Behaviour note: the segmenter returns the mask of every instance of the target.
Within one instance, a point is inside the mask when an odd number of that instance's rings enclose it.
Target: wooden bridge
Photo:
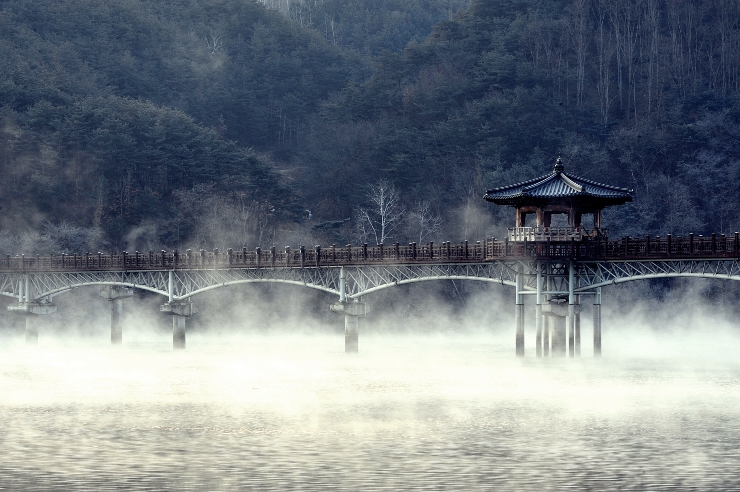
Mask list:
[[[328,247],[299,248],[271,249],[212,251],[134,252],[32,256],[6,256],[0,259],[0,273],[76,271],[128,271],[174,269],[269,268],[297,268],[330,266],[405,265],[456,263],[476,263],[504,259],[534,259],[549,260],[564,259],[602,261],[674,259],[740,258],[740,233],[731,236],[712,234],[707,237],[700,235],[654,237],[610,239],[593,235],[593,230],[557,228],[552,235],[549,230],[524,232],[512,228],[508,233],[517,240],[497,240],[493,238],[472,243],[465,241],[455,245],[449,242],[401,245],[397,243],[391,245]]]
[[[579,355],[581,297],[593,297],[594,353],[601,352],[601,288],[616,283],[642,279],[676,277],[700,277],[740,281],[740,235],[678,236],[608,239],[605,234],[581,228],[563,228],[548,230],[540,228],[511,228],[503,241],[493,238],[474,242],[426,244],[327,247],[213,251],[203,251],[57,255],[35,256],[7,256],[0,258],[0,295],[16,298],[17,304],[9,306],[9,310],[26,316],[28,340],[32,343],[38,338],[35,316],[55,312],[54,298],[63,293],[86,286],[99,286],[101,296],[112,301],[111,338],[115,344],[121,341],[120,319],[123,299],[132,295],[132,289],[144,289],[167,297],[160,310],[173,316],[173,341],[176,348],[185,346],[185,319],[198,312],[192,298],[205,291],[244,283],[273,282],[312,288],[335,294],[338,302],[331,309],[345,316],[346,350],[357,351],[358,319],[366,314],[365,297],[374,292],[402,284],[434,280],[470,280],[491,282],[516,288],[517,355],[524,355],[524,296],[535,295],[537,333],[535,344],[537,355]],[[565,321],[570,326],[566,348]]]
[[[609,239],[608,229],[601,227],[602,208],[632,202],[632,191],[591,181],[565,172],[562,160],[558,158],[551,174],[487,191],[484,200],[516,208],[516,227],[509,229],[504,239],[490,238],[477,242],[343,246],[275,249],[167,252],[18,256],[0,258],[0,294],[18,299],[8,310],[26,316],[27,341],[34,344],[39,336],[33,320],[39,315],[55,312],[53,297],[83,286],[101,286],[100,295],[111,302],[111,341],[120,344],[122,300],[132,295],[132,289],[143,289],[168,297],[160,309],[173,316],[173,346],[185,347],[185,319],[198,311],[191,298],[205,291],[249,282],[277,282],[322,290],[338,296],[331,309],[345,317],[345,348],[349,353],[358,351],[358,319],[366,316],[365,296],[382,289],[420,281],[460,279],[491,282],[515,287],[516,355],[525,355],[524,297],[535,296],[535,355],[580,355],[580,318],[582,297],[592,297],[594,355],[601,354],[601,291],[604,286],[633,280],[674,277],[697,277],[740,281],[740,235],[676,236]],[[552,215],[567,215],[568,227],[552,227]],[[583,227],[582,217],[593,216],[593,228]],[[536,215],[536,226],[526,226],[527,215]]]

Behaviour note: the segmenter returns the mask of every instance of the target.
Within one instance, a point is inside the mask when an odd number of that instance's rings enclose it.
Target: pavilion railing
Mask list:
[[[544,241],[548,240],[555,241],[569,241],[574,239],[579,241],[585,238],[608,238],[608,229],[604,228],[594,228],[590,229],[583,227],[568,228],[548,227],[539,226],[537,227],[517,227],[508,229],[507,237],[509,241]]]
[[[629,237],[613,240],[600,236],[583,235],[579,241],[574,236],[567,240],[528,240],[526,235],[521,241],[489,239],[472,243],[466,241],[458,244],[448,242],[404,245],[398,244],[369,246],[365,244],[358,246],[303,247],[278,249],[274,248],[252,250],[202,251],[130,253],[18,256],[0,257],[0,272],[101,271],[118,271],[231,268],[293,268],[325,266],[391,264],[446,263],[478,263],[503,258],[518,259],[633,260],[640,259],[740,258],[740,235],[736,233],[732,236],[719,235],[703,236],[699,235],[633,238]]]

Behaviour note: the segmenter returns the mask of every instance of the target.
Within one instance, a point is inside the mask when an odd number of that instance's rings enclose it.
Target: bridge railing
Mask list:
[[[517,241],[489,239],[482,242],[407,244],[344,246],[284,248],[269,248],[252,250],[202,251],[130,253],[29,256],[0,256],[0,272],[69,271],[120,271],[238,267],[261,268],[386,264],[445,263],[474,263],[503,258],[600,260],[740,257],[740,235],[736,233],[732,236],[719,235],[703,236],[699,235],[632,238],[628,237],[612,240],[600,237],[566,241]]]
[[[574,240],[579,241],[585,238],[604,238],[608,237],[609,230],[606,228],[594,228],[590,229],[583,227],[567,227],[563,228],[538,226],[536,227],[521,227],[509,228],[507,234],[508,241],[548,241],[569,241]]]

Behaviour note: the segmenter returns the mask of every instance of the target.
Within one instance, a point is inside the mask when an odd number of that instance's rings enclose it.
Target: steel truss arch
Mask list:
[[[17,298],[22,290],[26,291],[24,285],[27,281],[30,293],[30,300],[37,300],[60,294],[81,287],[97,285],[125,286],[145,290],[165,296],[168,296],[168,273],[162,271],[140,272],[101,272],[65,272],[0,274],[0,295]]]
[[[172,301],[180,301],[213,289],[245,283],[274,282],[311,288],[340,296],[340,270],[345,271],[345,298],[355,300],[374,292],[394,286],[432,280],[470,280],[491,282],[509,286],[516,286],[517,271],[521,276],[521,293],[535,293],[537,274],[551,278],[552,294],[561,295],[570,291],[568,272],[572,265],[574,272],[573,294],[591,294],[594,288],[631,281],[656,278],[691,277],[740,280],[740,259],[674,260],[594,261],[511,259],[475,263],[372,265],[304,267],[190,269],[120,272],[93,271],[81,272],[0,273],[0,295],[17,298],[23,290],[27,302],[46,298],[81,287],[97,285],[114,285],[146,290],[166,297],[170,295],[169,280],[172,275]],[[29,292],[25,293],[26,284]]]
[[[340,270],[344,268],[346,276],[345,288],[346,298],[357,299],[372,292],[398,285],[433,280],[473,280],[493,282],[511,286],[515,284],[516,268],[527,268],[520,264],[532,262],[498,261],[477,264],[397,265],[292,268],[288,267],[267,268],[192,269],[122,272],[93,271],[89,272],[8,273],[0,275],[0,295],[18,298],[27,282],[30,293],[25,293],[26,301],[40,300],[85,286],[102,285],[121,286],[146,290],[167,297],[169,296],[169,279],[172,274],[172,301],[180,301],[213,289],[244,283],[273,282],[308,287],[340,296]]]
[[[609,285],[639,280],[663,278],[704,278],[740,281],[740,259],[708,259],[706,260],[670,260],[591,262],[582,262],[577,265],[576,272],[577,286],[574,292],[580,292]]]
[[[243,283],[264,282],[284,283],[318,289],[338,295],[338,268],[308,268],[302,269],[276,268],[272,269],[170,270],[130,272],[67,272],[0,274],[0,294],[9,297],[18,298],[27,279],[30,292],[30,300],[39,300],[85,286],[100,285],[122,286],[145,290],[169,297],[169,274],[172,272],[172,301],[184,300],[194,295],[216,288]]]
[[[355,267],[344,267],[348,278],[346,296],[350,299],[358,299],[363,296],[389,287],[425,281],[438,280],[464,280],[485,281],[510,286],[516,286],[516,268],[521,263],[530,264],[532,261],[495,261],[476,264],[401,265],[386,265]]]

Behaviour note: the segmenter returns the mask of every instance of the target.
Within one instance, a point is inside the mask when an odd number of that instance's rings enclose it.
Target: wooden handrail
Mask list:
[[[585,237],[579,241],[572,237],[565,241],[555,241],[550,238],[542,241],[510,241],[508,237],[503,240],[492,238],[472,244],[466,241],[459,244],[449,242],[401,245],[395,242],[390,248],[383,245],[371,246],[364,244],[360,246],[299,248],[279,250],[272,246],[267,252],[257,248],[252,252],[247,249],[193,253],[188,249],[184,255],[176,251],[170,252],[91,254],[16,256],[6,255],[0,258],[0,272],[103,271],[165,270],[176,269],[251,268],[296,268],[351,265],[433,263],[476,263],[503,258],[512,259],[520,258],[545,259],[571,258],[581,261],[593,260],[725,258],[740,258],[740,233],[730,236],[713,234],[708,237],[690,235],[686,238],[679,236],[632,238],[628,236],[617,240],[609,240],[603,237]]]

